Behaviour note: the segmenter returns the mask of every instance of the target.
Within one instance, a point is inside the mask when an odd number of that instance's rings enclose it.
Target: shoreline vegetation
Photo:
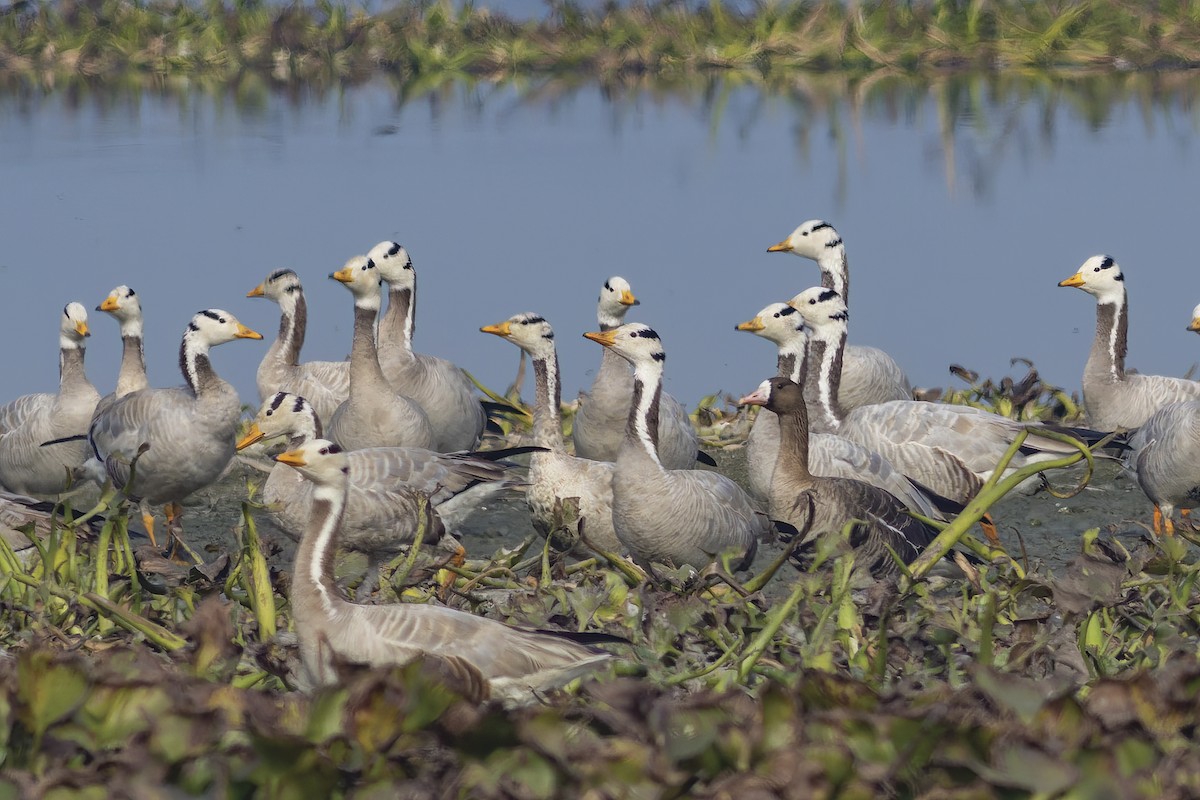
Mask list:
[[[364,80],[383,73],[413,80],[441,75],[497,79],[521,76],[653,76],[666,80],[735,73],[766,81],[800,73],[846,72],[852,74],[1011,69],[1127,71],[1196,69],[1200,64],[1200,3],[1193,0],[1136,5],[1107,0],[1041,3],[979,0],[915,2],[892,0],[761,3],[748,13],[729,9],[716,0],[694,9],[677,2],[586,10],[568,0],[552,0],[543,18],[518,21],[482,8],[408,0],[375,13],[331,2],[279,5],[258,0],[190,2],[130,2],[126,0],[19,0],[0,6],[0,77],[77,76],[100,78],[134,74],[232,79],[251,71],[279,80]]]

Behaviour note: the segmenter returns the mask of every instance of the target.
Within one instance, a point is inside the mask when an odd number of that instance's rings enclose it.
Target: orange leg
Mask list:
[[[154,524],[155,524],[153,515],[148,510],[143,512],[142,517],[144,526],[153,546],[157,549],[157,544],[154,532]]]
[[[999,545],[1000,542],[995,524],[990,514],[985,514],[981,519],[978,524],[985,534],[988,541],[994,545]]]

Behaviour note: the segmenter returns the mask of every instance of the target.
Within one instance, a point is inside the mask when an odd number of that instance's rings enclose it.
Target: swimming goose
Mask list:
[[[280,269],[271,273],[263,282],[247,293],[247,297],[264,297],[279,305],[281,314],[278,334],[258,367],[256,378],[260,401],[266,400],[279,391],[293,392],[307,398],[323,421],[328,422],[336,409],[349,396],[350,367],[348,361],[320,361],[300,362],[300,355],[305,339],[307,319],[307,306],[301,282],[294,270]]]
[[[474,449],[479,443],[486,420],[486,415],[471,381],[461,369],[448,360],[412,351],[417,299],[416,272],[408,252],[399,243],[384,241],[372,248],[368,255],[376,264],[380,276],[389,286],[389,299],[387,308],[379,323],[378,336],[378,358],[384,374],[396,389],[419,404],[427,415],[434,435],[434,450],[445,452]]]
[[[505,481],[513,465],[497,461],[509,452],[443,454],[419,448],[380,447],[351,451],[346,454],[350,470],[341,542],[345,549],[366,554],[370,565],[365,587],[372,587],[380,565],[414,542],[425,498],[434,506],[433,528],[424,534],[426,544],[442,542],[447,549],[458,550],[458,543],[445,536],[447,525],[437,512],[441,505],[481,482]],[[264,439],[287,436],[289,449],[295,449],[312,440],[323,438],[320,421],[309,401],[297,395],[281,392],[263,403],[245,436],[236,444],[239,451]],[[313,485],[293,469],[278,463],[272,470],[262,488],[261,498],[276,525],[290,537],[299,540],[310,517]]]
[[[1010,471],[1028,462],[1059,457],[1077,450],[1057,440],[1037,437],[1036,430],[1045,424],[1017,422],[976,408],[907,400],[868,405],[844,413],[836,399],[848,318],[847,308],[836,291],[815,286],[794,297],[789,304],[798,310],[810,329],[808,379],[818,383],[817,400],[829,428],[881,454],[905,475],[946,498],[964,505],[977,493],[1015,437],[1024,427],[1032,430],[1021,452],[1011,462]]]
[[[898,499],[882,489],[858,479],[818,477],[810,471],[808,416],[802,387],[786,377],[776,377],[763,382],[754,393],[739,399],[739,405],[760,405],[774,412],[779,423],[781,441],[770,489],[770,518],[791,524],[808,543],[820,536],[838,535],[848,523],[855,522],[848,540],[862,563],[875,578],[895,577],[900,570],[886,547],[891,547],[905,563],[911,563],[938,534],[937,530],[913,518]]]
[[[606,347],[602,352],[601,364],[589,392],[581,394],[581,401],[573,422],[572,433],[576,456],[603,461],[614,461],[622,443],[633,387],[633,377],[628,363]],[[660,407],[659,459],[667,469],[686,469],[695,466],[700,440],[684,406],[664,391]],[[628,282],[619,276],[613,276],[603,285],[598,302],[597,315],[600,331],[611,330],[623,324],[625,315],[630,307],[639,304]]]
[[[241,324],[233,315],[218,309],[208,309],[193,316],[184,332],[180,348],[180,367],[187,385],[181,387],[141,389],[117,399],[91,422],[87,441],[94,457],[103,464],[114,485],[138,499],[146,530],[156,545],[151,505],[166,504],[167,523],[172,523],[183,512],[179,501],[218,479],[235,453],[235,435],[240,413],[240,401],[234,388],[216,374],[208,357],[211,347],[237,339],[262,339],[261,335]],[[133,484],[129,486],[131,462],[138,457]],[[146,451],[138,458],[139,450],[146,445]]]
[[[849,345],[845,350],[842,382],[839,388],[838,400],[847,412],[862,405],[912,399],[912,390],[906,375],[890,355],[877,348]],[[823,287],[835,290],[848,305],[849,268],[844,242],[833,226],[823,220],[810,220],[801,224],[784,240],[768,248],[768,252],[786,252],[815,261],[821,270]],[[814,387],[808,386],[810,404]]]
[[[647,568],[654,563],[681,566],[705,567],[723,552],[733,551],[739,559],[738,569],[748,568],[755,555],[759,539],[771,530],[767,518],[756,511],[748,495],[732,480],[716,472],[693,470],[667,470],[659,460],[656,447],[665,353],[657,333],[645,324],[629,323],[608,331],[584,333],[585,337],[611,349],[634,366],[634,386],[625,435],[617,458],[613,481],[613,520],[617,536],[638,562]]]
[[[297,469],[313,483],[311,516],[295,558],[290,597],[290,606],[306,675],[313,685],[331,685],[337,682],[336,661],[361,663],[376,667],[403,665],[425,654],[444,659],[485,681],[492,698],[511,704],[529,702],[536,694],[590,673],[612,658],[608,653],[551,633],[515,628],[490,619],[439,606],[419,604],[355,605],[342,597],[333,578],[334,556],[339,541],[351,467],[339,447],[319,438],[275,457],[277,461]]]
[[[535,400],[533,415],[533,444],[547,449],[531,455],[527,499],[535,529],[545,537],[552,531],[556,523],[555,507],[568,498],[577,498],[585,536],[597,546],[611,552],[620,552],[622,547],[613,526],[612,497],[613,463],[579,458],[567,454],[562,434],[560,374],[552,327],[543,317],[530,313],[516,315],[499,324],[483,326],[480,330],[503,338],[518,346],[532,358],[534,372]]]
[[[1082,378],[1084,401],[1091,425],[1098,430],[1132,429],[1141,426],[1159,407],[1172,402],[1200,399],[1200,382],[1159,375],[1126,374],[1125,369],[1128,322],[1127,293],[1122,272],[1111,256],[1098,255],[1088,258],[1075,274],[1059,283],[1063,287],[1076,287],[1096,297],[1096,332]]]
[[[843,436],[823,433],[811,433],[809,437],[809,464],[813,474],[825,477],[863,480],[899,498],[910,510],[940,520],[943,516],[928,495],[897,470],[883,456]],[[752,319],[734,326],[738,330],[752,333],[777,344],[777,375],[797,383],[804,382],[808,340],[800,313],[785,303],[773,303],[764,308]],[[764,501],[769,499],[772,478],[780,445],[779,421],[771,408],[763,407],[757,415],[746,443],[748,474],[752,494]]]
[[[365,256],[355,256],[347,261],[344,267],[329,276],[347,287],[354,297],[354,331],[350,362],[350,386],[348,399],[336,408],[327,425],[329,437],[346,450],[383,446],[404,446],[432,448],[433,436],[429,421],[421,407],[408,397],[397,392],[384,376],[378,360],[375,339],[375,324],[382,298],[382,281],[373,260]]]
[[[0,485],[12,492],[42,497],[56,496],[70,487],[72,471],[83,463],[87,456],[87,445],[81,440],[63,442],[41,448],[42,443],[81,433],[86,430],[100,396],[85,374],[85,338],[89,335],[86,310],[80,303],[72,302],[64,308],[60,326],[59,392],[26,395],[7,405],[4,416],[13,427],[0,435]]]

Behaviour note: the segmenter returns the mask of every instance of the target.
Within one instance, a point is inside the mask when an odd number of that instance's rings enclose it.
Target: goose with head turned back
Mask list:
[[[416,352],[412,349],[417,299],[416,272],[407,250],[396,242],[385,241],[378,244],[368,253],[389,288],[388,306],[379,324],[378,337],[378,358],[384,374],[397,390],[417,402],[426,413],[434,435],[433,449],[444,452],[473,449],[479,443],[486,420],[486,415],[471,381],[461,369],[448,360]]]
[[[367,606],[352,604],[341,595],[334,580],[333,569],[350,472],[345,453],[327,440],[317,439],[277,456],[276,460],[298,470],[313,483],[311,516],[296,554],[289,600],[305,673],[312,685],[330,685],[337,681],[337,660],[379,667],[402,665],[424,655],[434,656],[485,683],[492,699],[511,704],[531,702],[538,693],[556,687],[594,671],[612,658],[610,654],[559,635],[510,627],[497,621],[439,606],[407,603]]]
[[[307,305],[300,279],[292,269],[279,269],[271,273],[263,282],[247,293],[247,297],[264,297],[279,305],[281,314],[278,334],[258,367],[256,379],[260,400],[265,400],[280,391],[292,392],[307,398],[323,421],[328,422],[339,405],[348,398],[351,367],[347,361],[322,361],[300,362],[300,355],[305,339],[307,323]]]
[[[843,436],[812,432],[808,439],[808,463],[815,476],[864,480],[898,498],[910,509],[925,516],[941,520],[943,516],[929,496],[895,468],[883,456]],[[807,338],[800,313],[785,303],[773,303],[764,308],[752,319],[736,326],[737,330],[753,333],[777,344],[777,375],[800,384],[804,382],[807,351]],[[756,417],[746,444],[748,475],[752,493],[762,500],[768,500],[780,444],[779,422],[773,410],[763,406]]]
[[[505,481],[513,465],[498,461],[506,452],[443,454],[420,448],[382,447],[350,451],[346,454],[350,472],[341,542],[344,549],[365,553],[370,566],[365,586],[372,587],[380,565],[414,542],[425,498],[434,506],[433,529],[424,533],[424,542],[442,544],[444,548],[458,553],[460,545],[446,534],[446,522],[437,513],[441,505],[482,482]],[[245,436],[236,444],[239,451],[262,440],[285,436],[290,450],[316,439],[323,438],[320,420],[306,398],[281,391],[263,403]],[[313,486],[295,470],[277,463],[263,485],[261,498],[276,525],[293,539],[300,540],[311,512]]]
[[[1097,255],[1088,259],[1074,275],[1060,282],[1058,286],[1079,288],[1096,297],[1096,333],[1084,370],[1082,384],[1085,405],[1091,425],[1100,430],[1133,429],[1143,424],[1159,407],[1172,402],[1200,399],[1200,382],[1159,375],[1126,374],[1125,369],[1128,323],[1127,293],[1121,269],[1110,255]]]
[[[427,415],[416,402],[397,391],[386,379],[378,361],[375,337],[375,322],[382,300],[382,282],[374,261],[366,256],[355,256],[348,260],[343,268],[329,276],[348,288],[354,297],[354,329],[350,363],[350,387],[348,399],[340,405],[331,417],[327,427],[331,439],[347,450],[384,446],[420,447],[430,449],[433,444],[433,434]]]
[[[86,376],[84,366],[85,338],[89,335],[86,310],[80,303],[73,302],[64,307],[60,325],[59,392],[25,395],[7,405],[3,415],[13,427],[0,435],[0,485],[12,492],[45,497],[57,495],[69,488],[72,472],[84,462],[87,456],[86,443],[80,440],[60,442],[43,448],[42,443],[81,433],[86,430],[101,396]]]
[[[963,505],[976,494],[1019,432],[1029,428],[1030,434],[1021,451],[1010,463],[1010,471],[1030,462],[1078,452],[1076,448],[1057,440],[1037,436],[1038,428],[1053,428],[1041,423],[1022,423],[972,407],[940,404],[911,400],[872,404],[845,413],[836,399],[848,319],[847,307],[835,291],[816,286],[796,296],[788,303],[798,310],[810,330],[808,380],[818,383],[817,403],[830,429],[880,453],[904,474],[933,491]]]
[[[622,547],[613,527],[612,498],[613,463],[578,458],[567,453],[562,434],[560,374],[553,329],[543,317],[532,313],[517,314],[502,323],[482,327],[480,331],[502,337],[518,346],[532,358],[534,372],[535,400],[533,415],[533,444],[547,449],[530,456],[529,486],[525,494],[535,528],[544,536],[552,531],[556,523],[555,507],[568,498],[577,498],[585,536],[597,546],[611,552],[619,552]]]
[[[907,377],[891,356],[878,348],[862,346],[847,346],[845,351],[842,382],[839,388],[838,400],[846,411],[865,405],[912,398],[912,391]],[[835,290],[848,305],[849,268],[844,242],[833,226],[823,220],[809,220],[797,227],[786,239],[768,248],[768,252],[786,252],[815,261],[820,269],[823,287]],[[810,403],[814,387],[806,386]]]
[[[167,504],[167,520],[172,523],[183,511],[179,504],[185,497],[217,480],[235,455],[235,435],[242,407],[235,389],[215,373],[209,357],[211,347],[238,339],[262,339],[261,335],[241,324],[233,315],[218,309],[207,309],[193,316],[182,337],[179,364],[187,385],[173,388],[145,388],[116,399],[107,409],[92,419],[87,440],[95,458],[104,465],[115,487],[139,499],[144,523],[153,541],[154,522],[149,506]],[[131,477],[131,466],[136,458],[136,470]]]
[[[614,461],[623,439],[633,385],[633,377],[628,363],[609,349],[602,350],[601,364],[589,392],[581,393],[579,409],[574,417],[572,431],[576,456],[603,461]],[[661,400],[658,448],[659,458],[667,469],[686,469],[694,466],[699,448],[699,438],[683,405],[664,392]],[[628,282],[619,276],[613,276],[603,286],[598,300],[597,317],[601,332],[621,326],[628,308],[639,304]]]
[[[755,555],[759,539],[771,530],[767,518],[756,511],[749,497],[736,483],[720,473],[697,470],[667,470],[659,459],[656,447],[665,353],[658,334],[646,324],[629,323],[608,331],[584,333],[585,337],[611,349],[634,365],[634,386],[625,435],[618,457],[613,478],[613,520],[617,537],[643,567],[656,563],[703,568],[724,552],[732,551],[740,558],[739,569],[748,568]]]
[[[850,535],[850,543],[873,577],[894,577],[900,572],[887,547],[892,549],[907,563],[911,563],[937,535],[939,531],[913,518],[897,498],[873,485],[857,479],[820,477],[810,472],[808,416],[802,387],[786,377],[776,377],[763,382],[755,392],[739,400],[739,405],[753,404],[766,407],[777,415],[781,441],[771,483],[769,505],[771,519],[789,523],[807,542],[821,536],[838,535],[848,523],[854,522]]]

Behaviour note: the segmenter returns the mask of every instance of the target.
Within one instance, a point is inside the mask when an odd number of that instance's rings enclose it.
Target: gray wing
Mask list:
[[[942,515],[925,493],[880,454],[844,437],[827,434],[811,434],[810,439],[810,469],[814,475],[860,480],[887,492],[913,511],[932,518],[941,519]]]
[[[349,361],[312,361],[289,368],[287,376],[275,387],[264,392],[264,386],[260,384],[260,400],[265,400],[279,391],[285,391],[299,395],[307,399],[312,405],[322,423],[327,425],[338,406],[349,397]]]
[[[1175,507],[1193,507],[1200,498],[1200,400],[1168,404],[1157,411],[1129,439],[1130,450],[1126,457],[1126,468],[1135,472],[1138,482],[1149,499],[1169,512]]]
[[[838,395],[840,404],[845,412],[861,406],[897,400],[908,400],[912,398],[911,385],[903,371],[890,355],[878,348],[852,345],[845,347],[843,369]]]
[[[660,460],[666,469],[693,469],[696,465],[696,459],[699,448],[699,438],[685,407],[670,395],[663,393],[660,400],[659,435],[657,448]]]
[[[49,413],[56,399],[56,395],[52,393],[35,393],[19,397],[0,407],[0,434],[16,429],[31,415],[42,413]]]
[[[408,371],[411,377],[401,384],[395,384],[398,390],[414,399],[425,410],[434,431],[435,449],[444,452],[472,449],[478,445],[486,420],[484,409],[476,395],[474,385],[460,368],[448,360],[424,354],[414,354],[416,369]]]
[[[1130,429],[1140,427],[1161,407],[1170,403],[1200,400],[1200,382],[1167,376],[1134,374],[1128,374],[1123,382],[1113,384],[1085,385],[1085,404],[1094,425],[1101,430]]]

